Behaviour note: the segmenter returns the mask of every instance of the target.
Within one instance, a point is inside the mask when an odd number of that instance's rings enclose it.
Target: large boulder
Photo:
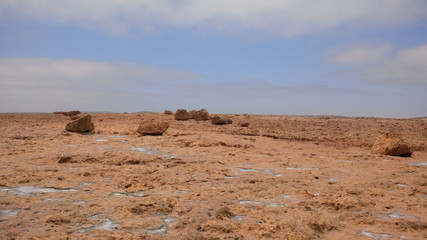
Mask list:
[[[164,132],[168,129],[169,125],[167,122],[155,121],[145,121],[147,122],[142,122],[139,126],[137,130],[137,132],[141,134],[142,135],[163,135]]]
[[[179,109],[175,112],[174,117],[177,120],[188,120],[189,118],[189,114],[186,109]]]
[[[94,125],[91,120],[91,116],[90,115],[86,115],[86,116],[68,123],[65,128],[66,131],[83,133],[86,132],[91,132],[95,129]]]
[[[381,135],[378,137],[371,149],[371,153],[374,154],[378,154],[396,156],[400,156],[407,157],[412,155],[412,151],[408,145],[408,144],[404,142],[400,135],[397,134],[393,132],[389,132]]]
[[[195,111],[194,114],[194,119],[197,121],[205,121],[210,119],[210,116],[206,109],[200,109],[202,110]]]
[[[211,119],[212,124],[218,125],[231,124],[232,122],[232,121],[224,117],[223,117],[216,115],[212,118],[212,121]]]

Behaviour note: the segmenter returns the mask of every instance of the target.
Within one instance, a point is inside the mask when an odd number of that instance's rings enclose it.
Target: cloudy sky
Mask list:
[[[57,110],[67,110],[128,112],[207,108],[209,112],[222,113],[371,116],[400,118],[427,116],[427,0],[183,0],[0,0],[0,112],[49,112]]]

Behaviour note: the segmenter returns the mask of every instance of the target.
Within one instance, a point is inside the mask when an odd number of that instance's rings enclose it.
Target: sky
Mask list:
[[[179,108],[194,109],[204,108],[213,113],[292,115],[328,115],[407,118],[427,116],[427,0],[182,0],[0,0],[0,112],[48,112],[66,110],[127,112],[175,110]]]

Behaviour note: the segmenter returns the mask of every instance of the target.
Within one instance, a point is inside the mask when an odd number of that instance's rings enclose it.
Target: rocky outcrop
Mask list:
[[[217,115],[213,117],[211,121],[213,123],[211,124],[220,125],[231,124],[232,122],[231,120],[224,117],[222,117]]]
[[[396,156],[400,156],[407,157],[412,155],[412,151],[408,145],[408,144],[404,142],[400,135],[397,134],[393,132],[388,132],[390,133],[381,134],[375,142],[371,149],[371,153],[374,154],[378,154]]]
[[[95,129],[94,125],[91,120],[91,116],[90,115],[86,115],[86,116],[68,123],[65,128],[66,131],[83,133],[86,132],[91,132]]]
[[[139,126],[137,130],[138,133],[142,135],[163,135],[164,132],[169,128],[169,124],[167,122],[155,121],[149,121],[145,122],[142,122]]]
[[[175,112],[174,117],[177,120],[188,120],[189,118],[189,114],[186,109],[179,109]]]
[[[194,119],[197,121],[206,121],[210,119],[210,116],[206,109],[200,109],[202,110],[195,111],[194,114]]]

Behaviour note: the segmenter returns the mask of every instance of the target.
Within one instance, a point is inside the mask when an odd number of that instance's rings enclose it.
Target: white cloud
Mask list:
[[[427,85],[427,44],[416,46],[416,47],[404,49],[398,49],[394,48],[389,45],[367,46],[362,46],[346,50],[337,54],[329,59],[330,62],[353,66],[351,75],[355,75],[364,79],[387,83]]]
[[[230,33],[257,32],[282,36],[292,36],[330,29],[338,26],[359,25],[365,27],[369,27],[393,25],[411,21],[419,20],[427,15],[427,2],[423,0],[357,0],[244,0],[188,0],[184,1],[168,0],[56,0],[1,0],[0,5],[0,16],[4,16],[4,21],[10,18],[26,18],[63,24],[77,25],[117,34],[137,30],[150,31],[168,27],[179,28],[193,28],[205,32],[225,32]]]
[[[343,51],[335,50],[330,60],[332,63],[345,64],[353,65],[371,63],[380,61],[385,59],[388,54],[390,54],[393,49],[393,45],[383,44],[384,45],[361,46],[349,49]]]
[[[369,77],[375,79],[385,82],[393,82],[407,84],[423,84],[427,85],[427,44],[411,48],[398,51],[397,54],[383,61],[381,61],[374,65],[368,67],[364,70],[364,74]]]
[[[123,103],[133,103],[133,108],[148,102],[153,102],[156,95],[179,84],[192,82],[199,78],[198,74],[180,70],[166,69],[130,64],[115,64],[74,59],[60,59],[62,60],[39,58],[0,58],[0,111],[52,111],[56,109],[67,109],[75,107],[86,108],[81,110],[102,110],[101,107],[107,109],[125,109],[129,106],[122,106]]]

